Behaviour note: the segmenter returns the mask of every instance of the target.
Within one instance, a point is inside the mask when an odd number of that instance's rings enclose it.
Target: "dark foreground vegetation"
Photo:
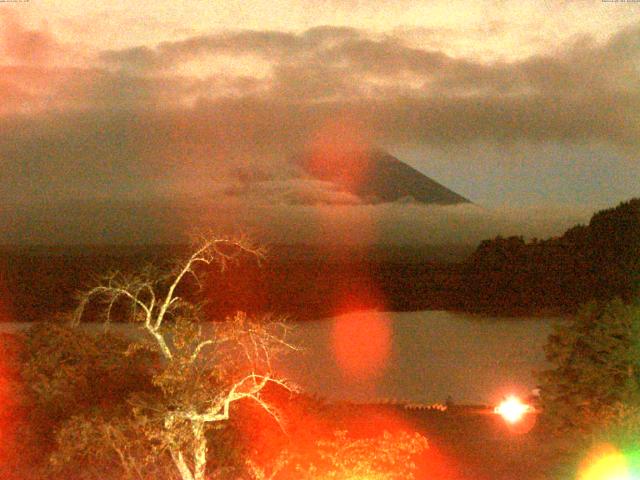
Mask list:
[[[294,395],[273,389],[265,395],[282,416],[283,428],[258,406],[248,402],[239,402],[232,410],[231,420],[206,434],[210,446],[206,478],[255,480],[271,478],[275,480],[372,478],[377,479],[481,480],[548,479],[558,466],[558,459],[567,457],[537,429],[525,434],[511,432],[501,419],[485,408],[454,407],[444,412],[433,409],[407,409],[400,405],[370,405],[332,404],[302,395]],[[28,371],[4,371],[2,401],[11,408],[3,410],[2,423],[3,440],[0,455],[0,478],[11,480],[63,479],[68,480],[111,480],[165,478],[178,478],[163,451],[143,443],[133,433],[119,438],[117,430],[99,429],[102,416],[117,418],[123,403],[117,398],[141,387],[134,375],[123,376],[119,386],[114,386],[114,376],[123,374],[116,370],[109,372],[95,364],[87,364],[80,382],[66,393],[38,391],[32,378],[25,384],[16,380]],[[140,473],[128,472],[121,466],[116,447],[129,456]],[[367,477],[348,476],[355,471],[369,473]],[[374,476],[379,470],[389,476]]]
[[[132,273],[115,272],[96,280],[77,300],[75,312],[33,326],[24,333],[2,337],[0,382],[1,478],[11,479],[134,480],[161,478],[181,480],[242,479],[250,480],[397,479],[507,479],[600,478],[575,476],[594,468],[618,469],[618,479],[639,472],[630,453],[640,447],[640,305],[628,300],[593,301],[581,307],[569,325],[558,326],[545,347],[550,369],[540,374],[540,397],[536,402],[537,412],[525,416],[526,421],[508,426],[487,407],[449,406],[446,410],[388,405],[329,404],[305,395],[272,367],[272,361],[284,354],[301,354],[287,339],[288,326],[274,316],[254,316],[238,312],[205,333],[200,326],[209,314],[201,300],[191,299],[197,290],[206,298],[210,298],[206,285],[224,286],[206,275],[243,262],[261,260],[264,251],[245,240],[205,238],[179,261]],[[107,331],[90,333],[77,327],[82,320],[129,321],[140,334],[127,337]]]
[[[233,403],[228,419],[207,430],[206,479],[282,480],[367,479],[492,480],[543,480],[576,478],[602,459],[588,452],[611,452],[624,458],[640,446],[640,379],[638,356],[640,308],[616,302],[585,306],[571,325],[558,328],[546,347],[552,367],[541,376],[541,397],[535,414],[529,414],[522,425],[509,426],[487,406],[372,404],[329,403],[274,384],[261,391],[262,404],[249,398]],[[137,357],[130,350],[130,340],[112,333],[90,335],[58,323],[36,326],[22,336],[4,336],[1,341],[3,357],[0,395],[3,407],[0,423],[3,439],[0,450],[0,478],[32,480],[44,478],[69,480],[182,478],[175,472],[162,429],[153,425],[154,413],[141,407],[152,397],[155,412],[179,409],[186,397],[165,391],[153,377],[152,351]],[[189,431],[177,430],[174,438],[189,443]],[[227,373],[247,367],[235,364],[226,369]],[[190,381],[177,379],[177,387]],[[569,359],[581,355],[578,363]],[[631,460],[626,468],[636,468]]]
[[[629,300],[640,286],[640,199],[633,199],[614,208],[596,213],[588,224],[575,226],[556,239],[526,241],[521,237],[498,238],[484,241],[477,247],[460,245],[411,247],[380,246],[363,248],[328,246],[273,246],[267,260],[260,265],[246,262],[213,277],[206,286],[207,310],[213,318],[223,318],[239,309],[252,313],[277,312],[290,314],[293,319],[317,318],[362,308],[375,308],[393,311],[410,311],[430,309],[458,310],[501,315],[574,314],[580,305],[592,299],[607,300],[617,296]],[[75,305],[76,292],[94,283],[96,277],[111,269],[137,271],[147,263],[166,264],[168,260],[186,252],[188,246],[158,246],[53,247],[9,248],[0,249],[0,320],[28,321],[46,318],[53,312],[67,310]]]

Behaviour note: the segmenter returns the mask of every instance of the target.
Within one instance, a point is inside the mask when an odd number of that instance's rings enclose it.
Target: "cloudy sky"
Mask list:
[[[0,4],[0,162],[0,243],[165,241],[196,227],[246,230],[274,241],[392,242],[473,242],[496,233],[552,236],[595,211],[640,194],[640,3],[587,0],[523,1],[305,0],[107,2],[31,0],[27,2]],[[330,184],[306,177],[288,159],[318,140],[383,149],[474,202],[474,206],[430,207],[411,203],[370,205]]]

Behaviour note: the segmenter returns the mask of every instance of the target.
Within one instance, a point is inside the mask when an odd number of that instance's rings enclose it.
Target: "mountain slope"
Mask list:
[[[386,152],[375,150],[370,151],[334,152],[313,152],[298,156],[293,160],[308,174],[317,179],[332,182],[341,189],[356,195],[370,203],[391,202],[407,198],[411,198],[420,203],[446,205],[465,203],[470,203],[470,201],[435,181]]]

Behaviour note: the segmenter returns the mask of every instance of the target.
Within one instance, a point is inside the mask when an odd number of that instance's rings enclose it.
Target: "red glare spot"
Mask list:
[[[352,191],[358,189],[359,185],[367,179],[370,160],[367,152],[370,147],[369,133],[364,123],[348,116],[344,116],[325,124],[314,136],[307,148],[307,157],[305,163],[305,168],[318,178],[336,183],[342,187]]]
[[[385,369],[391,349],[391,337],[389,319],[384,313],[373,311],[353,313],[336,318],[333,325],[332,338],[333,352],[337,364],[345,376],[361,380],[370,378],[379,375]]]

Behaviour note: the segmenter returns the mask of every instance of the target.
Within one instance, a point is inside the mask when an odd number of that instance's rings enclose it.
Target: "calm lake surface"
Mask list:
[[[494,404],[510,392],[527,396],[536,386],[534,372],[547,368],[543,348],[554,324],[562,320],[558,318],[496,318],[441,311],[421,311],[417,312],[366,312],[299,324],[293,334],[294,340],[305,347],[303,354],[294,356],[285,363],[284,371],[305,389],[328,399],[357,401],[386,400],[398,400],[414,402],[444,402],[449,394],[455,403],[471,403]],[[376,318],[374,325],[385,323],[388,334],[388,348],[383,360],[378,362],[362,375],[355,375],[344,367],[336,337],[341,322],[351,322],[367,331],[368,315]],[[353,338],[354,343],[361,341],[381,342],[364,334],[363,338]],[[380,327],[374,327],[371,336],[375,336]],[[354,331],[346,329],[349,335]]]
[[[306,391],[328,399],[361,402],[392,400],[413,402],[444,403],[449,395],[455,403],[474,404],[495,404],[507,393],[529,394],[536,385],[534,373],[546,368],[543,348],[553,324],[563,320],[556,318],[497,318],[442,311],[398,312],[376,312],[372,311],[295,324],[290,337],[291,342],[301,346],[303,350],[289,355],[276,368]],[[0,323],[0,331],[15,331],[29,324]],[[103,326],[94,324],[86,327],[98,330]]]

